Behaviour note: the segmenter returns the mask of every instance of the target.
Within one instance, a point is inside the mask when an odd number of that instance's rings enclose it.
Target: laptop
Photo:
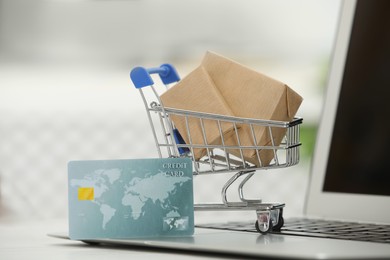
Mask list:
[[[264,235],[257,233],[253,223],[239,223],[203,224],[196,227],[194,237],[119,240],[115,239],[102,239],[83,241],[94,244],[107,245],[139,246],[180,250],[219,253],[242,257],[246,256],[255,257],[293,259],[390,259],[390,174],[388,174],[388,158],[390,143],[390,137],[386,122],[387,117],[390,113],[390,77],[388,71],[390,67],[390,17],[388,13],[390,2],[385,0],[345,0],[341,7],[339,24],[328,81],[326,97],[316,142],[316,146],[312,164],[310,181],[305,208],[305,218],[287,219],[280,231]],[[67,238],[67,235],[52,233],[54,237]],[[326,226],[333,228],[325,232]]]

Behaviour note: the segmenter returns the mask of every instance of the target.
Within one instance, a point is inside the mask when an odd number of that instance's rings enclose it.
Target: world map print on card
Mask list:
[[[194,227],[193,187],[192,162],[189,158],[168,158],[164,159],[139,159],[117,160],[72,161],[68,163],[69,217],[69,235],[71,239],[78,240],[100,238],[127,238],[169,236],[188,236],[193,234]]]

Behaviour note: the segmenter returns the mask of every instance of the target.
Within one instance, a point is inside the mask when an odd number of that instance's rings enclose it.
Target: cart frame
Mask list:
[[[154,82],[151,75],[156,73],[167,90],[170,84],[178,82],[180,78],[175,68],[169,64],[164,64],[156,68],[135,67],[130,73],[130,77],[134,85],[139,91],[146,109],[159,157],[190,157],[193,162],[194,175],[203,175],[220,173],[235,172],[233,176],[227,180],[221,191],[221,203],[194,204],[194,210],[255,210],[257,216],[256,229],[263,234],[273,230],[280,230],[284,223],[283,214],[284,203],[263,203],[261,199],[247,199],[244,195],[244,186],[253,176],[257,170],[263,170],[290,167],[299,163],[300,133],[299,128],[303,118],[295,118],[290,122],[237,117],[177,109],[163,106],[160,97],[159,92],[154,86]],[[220,133],[221,144],[207,144],[207,134],[204,126],[206,122],[214,121]],[[192,143],[189,123],[190,119],[197,119],[201,127],[204,143],[200,144]],[[231,124],[236,135],[237,145],[225,145],[221,124]],[[174,116],[184,118],[186,124],[187,136],[189,136],[189,143],[185,143],[170,117]],[[243,124],[250,128],[253,140],[253,145],[241,145],[238,130]],[[266,128],[272,143],[265,145],[258,145],[254,129],[260,127]],[[239,201],[230,201],[227,197],[228,190],[240,177],[244,177],[238,187]],[[249,150],[255,150],[258,164],[247,162],[244,157],[244,151]],[[272,150],[273,158],[270,163],[264,164],[261,159],[260,151]],[[280,143],[274,143],[273,131],[283,128],[286,134]],[[206,149],[206,154],[200,159],[196,159],[194,155],[194,149]],[[232,150],[240,151],[239,156],[234,156],[228,152]],[[151,98],[146,96],[144,89],[151,89]]]

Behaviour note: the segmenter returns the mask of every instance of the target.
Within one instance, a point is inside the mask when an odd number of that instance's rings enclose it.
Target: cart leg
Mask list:
[[[231,185],[233,183],[241,176],[246,173],[242,171],[240,171],[234,175],[227,181],[223,187],[221,192],[222,200],[222,201],[226,206],[231,205],[231,202],[228,201],[227,196],[227,191],[228,189]]]
[[[263,201],[260,199],[255,200],[247,199],[244,196],[243,190],[244,186],[247,182],[255,173],[255,171],[251,171],[253,172],[247,172],[247,176],[244,179],[240,184],[238,188],[239,193],[239,197],[242,202],[251,203],[260,203]]]

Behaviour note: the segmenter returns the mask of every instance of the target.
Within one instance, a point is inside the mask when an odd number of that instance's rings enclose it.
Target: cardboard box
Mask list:
[[[161,96],[163,106],[194,111],[248,118],[285,121],[292,121],[302,101],[302,97],[295,92],[285,84],[244,66],[236,62],[211,52],[207,52],[200,66],[193,71],[177,84]],[[274,157],[274,150],[256,150],[247,146],[267,146],[273,143],[278,146],[285,134],[285,129],[279,128],[272,128],[273,141],[267,127],[253,127],[254,136],[249,125],[237,125],[237,134],[234,130],[234,126],[230,123],[222,124],[223,136],[221,137],[216,121],[204,121],[207,144],[218,145],[222,143],[220,138],[223,138],[226,145],[236,146],[240,145],[244,149],[229,149],[228,152],[258,166],[267,166]],[[181,134],[186,143],[205,145],[200,123],[198,119],[188,118],[191,141],[188,135],[185,118],[172,115],[171,118],[175,126]],[[194,149],[194,155],[197,160],[207,154],[207,149]]]
[[[213,83],[213,82],[203,67],[200,66],[193,71],[166,92],[161,95],[162,104],[166,107],[209,113],[225,115],[233,115],[231,110]],[[187,144],[204,145],[205,141],[202,134],[201,124],[199,119],[189,116],[188,121],[190,134],[188,134],[185,117],[172,115],[170,117],[176,127]],[[206,137],[206,143],[212,145],[221,143],[221,137],[217,122],[209,120],[203,120]],[[234,133],[234,128],[232,124],[222,123],[221,126],[224,140],[229,138]],[[197,161],[202,157],[207,154],[207,149],[196,148],[193,154]]]
[[[302,97],[300,96],[285,84],[253,70],[246,67],[236,62],[211,52],[207,52],[201,64],[209,75],[225,101],[235,116],[239,117],[270,120],[291,121],[294,117],[302,101]],[[260,151],[261,165],[258,160],[256,150],[252,149],[243,150],[244,159],[258,166],[269,164],[275,153],[271,150],[264,150]],[[245,125],[238,130],[241,146],[254,146],[254,140],[249,126]],[[271,144],[271,140],[268,129],[261,127],[257,127],[254,129],[257,145],[267,145]],[[278,145],[281,141],[286,132],[282,129],[277,130],[273,129],[274,143]],[[234,134],[229,139],[225,141],[227,145],[237,145],[238,141]],[[237,149],[228,151],[241,158],[240,150]]]

